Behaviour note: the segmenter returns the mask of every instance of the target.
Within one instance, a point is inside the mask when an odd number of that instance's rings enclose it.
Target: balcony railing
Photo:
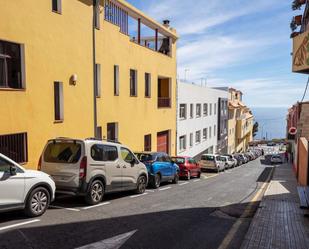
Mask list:
[[[158,97],[158,108],[167,108],[171,107],[171,99],[168,97]]]

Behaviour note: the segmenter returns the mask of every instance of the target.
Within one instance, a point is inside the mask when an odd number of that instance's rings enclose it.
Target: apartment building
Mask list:
[[[253,139],[253,132],[254,118],[251,111],[242,101],[242,96],[243,96],[242,92],[233,88],[229,88],[228,121],[228,153],[233,154],[231,153],[244,152],[248,149],[250,143]]]
[[[56,137],[67,137],[80,138],[95,137],[121,141],[137,151],[164,151],[175,155],[176,127],[176,42],[178,38],[175,30],[170,27],[168,21],[160,24],[123,0],[102,1],[80,0],[65,1],[61,0],[20,0],[20,1],[0,1],[0,152],[23,164],[30,168],[36,168],[43,147],[48,139]]]
[[[227,97],[227,91],[216,89],[179,81],[178,86],[177,103],[178,107],[177,114],[177,155],[190,156],[198,159],[203,153],[216,153],[218,145],[218,132],[221,126],[217,123],[222,119],[218,118],[221,111],[219,106],[220,100]]]

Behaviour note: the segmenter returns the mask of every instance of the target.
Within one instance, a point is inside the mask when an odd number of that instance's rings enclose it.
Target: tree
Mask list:
[[[259,129],[259,125],[258,122],[255,122],[253,126],[253,137],[255,137],[256,136]]]

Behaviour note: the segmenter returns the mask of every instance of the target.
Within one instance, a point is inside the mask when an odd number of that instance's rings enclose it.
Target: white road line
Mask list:
[[[177,184],[180,186],[185,185],[190,183],[188,182],[185,182]]]
[[[82,208],[83,210],[87,210],[92,208],[96,208],[97,207],[107,205],[111,203],[109,202],[106,202],[92,206],[90,206]]]
[[[205,200],[208,201],[209,201],[213,199],[213,197],[209,197],[209,198]]]
[[[217,176],[218,175],[213,175],[211,176],[207,176],[206,180],[207,179],[212,178]]]
[[[146,195],[148,195],[148,193],[144,193],[142,194],[141,194],[130,196],[130,198],[135,198],[140,197]]]
[[[199,182],[201,180],[199,179],[195,179],[197,180],[193,180],[193,182]]]
[[[156,191],[152,190],[144,190],[147,192],[151,192],[152,193]]]
[[[171,187],[166,187],[164,188],[160,188],[159,191],[165,191],[163,190],[171,189]]]
[[[12,228],[21,226],[37,222],[41,221],[39,220],[41,219],[36,219],[34,220],[33,220],[25,222],[15,224],[6,226],[4,227],[0,227],[0,231],[6,230]]]
[[[81,210],[74,208],[68,208],[60,206],[50,205],[51,208],[59,209],[63,209],[71,211],[79,212]]]

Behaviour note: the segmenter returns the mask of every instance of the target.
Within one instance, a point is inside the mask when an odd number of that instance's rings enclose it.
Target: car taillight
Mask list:
[[[80,163],[79,178],[81,179],[85,178],[86,174],[87,166],[87,158],[88,157],[84,156],[81,161]]]
[[[39,159],[38,166],[37,170],[38,168],[38,171],[41,171],[42,158],[42,154]]]

